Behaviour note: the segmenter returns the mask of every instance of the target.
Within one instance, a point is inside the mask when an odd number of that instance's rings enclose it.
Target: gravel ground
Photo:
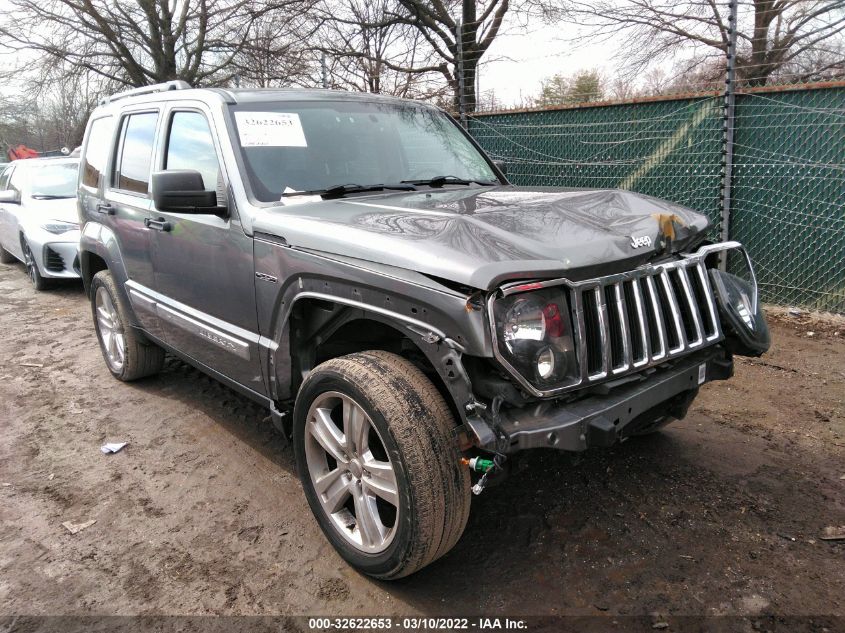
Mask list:
[[[294,472],[292,453],[273,431],[264,411],[182,363],[170,360],[159,378],[121,385],[108,375],[94,336],[89,307],[78,284],[35,294],[18,265],[0,267],[0,614],[321,614],[646,615],[845,615],[845,542],[820,540],[824,527],[845,525],[845,332],[840,321],[812,325],[783,313],[772,323],[774,349],[762,359],[738,359],[735,380],[706,385],[687,418],[650,437],[633,440],[612,449],[574,456],[545,450],[524,455],[511,477],[474,500],[469,525],[457,547],[441,561],[411,577],[394,583],[375,582],[350,570],[325,541],[309,511]],[[129,441],[121,453],[106,456],[98,449],[105,441]],[[74,535],[61,524],[97,521]]]

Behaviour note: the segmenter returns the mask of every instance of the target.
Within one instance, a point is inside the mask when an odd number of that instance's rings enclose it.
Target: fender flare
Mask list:
[[[298,384],[292,364],[290,322],[294,308],[299,301],[311,299],[349,307],[350,313],[334,329],[360,318],[382,323],[406,335],[423,354],[435,370],[448,391],[462,422],[466,422],[466,416],[475,402],[469,377],[462,363],[463,346],[438,328],[425,321],[362,300],[318,291],[305,279],[300,279],[289,285],[287,290],[278,302],[272,340],[264,340],[261,345],[267,352],[267,375],[270,379],[270,391],[275,399],[283,400],[295,397],[294,389]],[[279,384],[277,376],[290,375],[289,385]],[[314,280],[314,286],[320,281]]]

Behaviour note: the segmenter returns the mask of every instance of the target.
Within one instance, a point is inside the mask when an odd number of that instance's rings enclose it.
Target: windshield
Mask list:
[[[76,196],[78,173],[78,162],[64,162],[63,163],[34,165],[29,169],[29,195],[33,198],[72,198]]]
[[[236,127],[233,136],[242,153],[253,194],[261,202],[278,201],[282,196],[304,191],[323,191],[341,185],[387,185],[411,181],[428,181],[441,175],[467,181],[489,183],[497,178],[484,157],[449,118],[435,109],[411,104],[391,104],[348,101],[320,101],[316,102],[281,102],[232,106]],[[451,178],[439,184],[449,184]]]

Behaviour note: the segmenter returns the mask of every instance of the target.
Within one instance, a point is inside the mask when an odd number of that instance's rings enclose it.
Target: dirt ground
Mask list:
[[[265,419],[266,412],[184,364],[170,360],[159,378],[121,385],[108,374],[95,339],[88,305],[78,284],[35,294],[19,265],[0,268],[0,614],[437,614],[710,615],[714,614],[845,615],[845,541],[820,541],[822,529],[845,523],[845,326],[816,324],[782,313],[772,325],[773,350],[762,359],[738,359],[735,380],[706,385],[687,418],[654,436],[575,456],[545,450],[527,454],[509,479],[474,500],[468,529],[455,549],[442,560],[408,579],[386,584],[359,575],[346,566],[324,539],[308,508],[295,475],[292,454]],[[105,456],[98,448],[106,441],[129,441],[121,453]],[[61,523],[97,522],[71,535]]]

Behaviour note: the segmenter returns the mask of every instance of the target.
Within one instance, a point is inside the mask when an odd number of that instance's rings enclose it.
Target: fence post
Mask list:
[[[728,33],[729,38],[726,59],[726,70],[723,112],[724,119],[723,128],[721,214],[720,236],[722,241],[730,240],[731,233],[730,229],[732,206],[732,180],[735,124],[735,84],[738,0],[729,0]],[[723,254],[720,258],[720,269],[725,270],[727,263],[727,257]]]
[[[456,70],[458,82],[458,105],[460,122],[465,129],[467,128],[467,121],[465,101],[465,88],[464,63],[462,33],[462,24],[461,19],[457,20],[455,29],[456,35],[457,61],[456,65]]]

